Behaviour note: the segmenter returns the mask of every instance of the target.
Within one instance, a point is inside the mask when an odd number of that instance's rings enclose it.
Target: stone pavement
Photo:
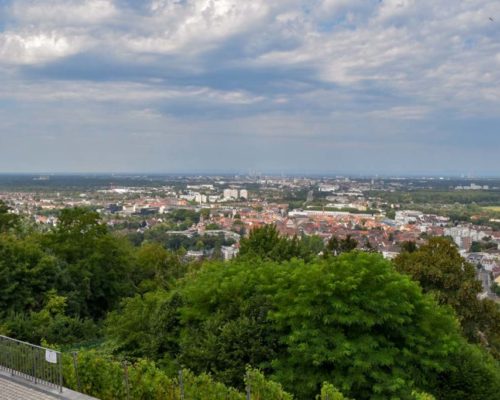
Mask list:
[[[59,390],[47,388],[40,385],[36,385],[19,377],[13,377],[3,371],[0,371],[0,400],[99,400],[92,397],[63,388],[63,393],[59,393]]]
[[[28,387],[7,379],[1,376],[0,377],[0,400],[54,400],[58,397],[54,397],[45,393],[34,390]]]

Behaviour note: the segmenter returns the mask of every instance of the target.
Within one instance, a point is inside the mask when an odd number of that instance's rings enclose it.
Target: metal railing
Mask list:
[[[0,369],[9,373],[13,376],[18,376],[34,383],[39,384],[58,389],[62,392],[63,377],[62,376],[62,357],[60,352],[4,336],[0,335]]]

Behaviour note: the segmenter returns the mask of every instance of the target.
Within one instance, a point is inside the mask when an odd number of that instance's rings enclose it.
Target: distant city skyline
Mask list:
[[[408,173],[404,174],[386,173],[375,173],[371,174],[367,173],[331,172],[313,172],[309,173],[299,172],[281,172],[263,171],[256,173],[241,171],[194,171],[190,172],[180,171],[164,172],[166,171],[123,171],[119,172],[99,171],[92,172],[80,171],[69,172],[59,171],[27,171],[23,172],[0,172],[0,178],[11,177],[29,177],[34,179],[39,178],[62,177],[89,177],[124,178],[145,177],[149,178],[180,177],[202,177],[206,178],[223,177],[232,178],[236,177],[249,178],[311,178],[315,179],[322,178],[328,179],[337,178],[368,179],[382,180],[387,179],[403,179],[413,180],[417,179],[465,181],[476,181],[487,180],[496,181],[500,178],[500,174],[487,174],[483,175],[463,174],[440,174]]]
[[[438,2],[431,0],[255,0],[248,2],[233,0],[0,0],[0,173],[202,173],[207,174],[261,172],[270,174],[307,175],[329,174],[364,175],[500,176],[500,1],[476,0],[465,2]]]

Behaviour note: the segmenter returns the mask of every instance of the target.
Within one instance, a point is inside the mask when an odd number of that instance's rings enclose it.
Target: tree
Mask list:
[[[58,285],[61,280],[61,264],[57,258],[44,252],[39,243],[33,238],[18,238],[12,235],[0,235],[0,311],[20,313],[40,310],[43,304],[45,292]]]
[[[77,317],[71,317],[66,314],[66,298],[58,295],[54,289],[47,292],[44,306],[39,312],[32,311],[28,313],[10,313],[4,322],[4,326],[7,331],[6,333],[19,339],[33,343],[40,343],[44,340],[52,344],[69,344],[95,338],[98,333],[98,329],[92,321],[87,319],[83,320]]]
[[[439,303],[452,307],[459,319],[465,337],[472,342],[482,343],[496,355],[500,356],[500,312],[498,306],[489,300],[479,300],[478,295],[482,290],[481,284],[476,278],[475,267],[461,257],[455,245],[447,239],[435,237],[430,239],[427,244],[412,253],[406,252],[401,253],[394,261],[396,268],[400,271],[407,274],[417,281],[425,291],[433,294]]]
[[[242,379],[247,365],[258,367],[267,372],[270,372],[271,362],[279,346],[278,337],[273,325],[268,319],[268,313],[272,306],[272,296],[264,290],[274,273],[281,274],[276,263],[246,257],[237,262],[206,264],[197,275],[187,279],[184,286],[180,288],[179,293],[183,300],[183,305],[180,311],[180,349],[179,360],[182,364],[199,373],[203,371],[210,372],[218,380],[235,387],[243,387]],[[273,265],[278,269],[273,272]]]
[[[12,210],[4,201],[0,200],[0,233],[4,233],[9,231],[17,227],[19,223],[20,219],[18,215],[11,213]]]
[[[412,253],[416,251],[418,249],[417,245],[415,241],[403,241],[400,246],[402,252]]]
[[[178,342],[179,330],[179,308],[182,304],[182,299],[174,292],[168,293],[162,290],[145,293],[143,296],[137,295],[131,298],[124,299],[121,303],[119,310],[110,313],[106,321],[106,331],[112,348],[115,352],[123,354],[130,358],[141,358],[146,357],[153,360],[166,359],[174,359],[179,350]]]
[[[495,399],[499,398],[500,388],[500,364],[483,351],[479,347],[467,344],[463,346],[461,351],[453,353],[450,357],[450,368],[438,374],[435,392],[436,398],[442,400],[446,400],[465,399],[472,400]]]
[[[277,230],[275,225],[266,225],[252,230],[248,238],[243,238],[240,242],[240,248],[239,257],[248,257],[253,258],[257,257],[270,260],[279,261],[289,260],[295,257],[310,260],[317,256],[318,243],[316,239],[310,239],[302,240],[295,236],[292,238],[281,236]]]
[[[102,318],[105,313],[117,305],[120,298],[133,293],[132,268],[131,264],[133,259],[130,244],[126,241],[111,235],[96,212],[81,208],[62,209],[57,227],[49,234],[42,237],[42,246],[56,256],[62,264],[60,282],[57,287],[60,294],[68,298],[68,312],[72,315],[97,319]]]
[[[334,386],[327,382],[324,382],[322,385],[320,395],[315,398],[318,400],[347,400],[338,389],[334,387]]]
[[[134,283],[138,288],[139,293],[156,289],[165,289],[173,285],[175,279],[180,278],[184,273],[184,268],[178,255],[165,249],[160,243],[145,243],[135,252],[135,261],[132,274]]]
[[[96,241],[108,233],[105,225],[101,223],[99,214],[89,209],[76,207],[64,209],[60,212],[58,223],[52,234],[47,237],[48,241],[46,244],[52,248],[69,263],[73,262],[84,257],[92,252]]]
[[[244,256],[248,254],[252,256],[258,256],[262,258],[270,257],[280,245],[281,241],[279,233],[274,225],[266,225],[260,228],[253,229],[250,233],[248,238],[242,238],[240,242],[240,250],[239,255]]]
[[[323,381],[329,381],[347,395],[359,399],[408,398],[412,387],[425,388],[429,380],[438,372],[447,367],[446,359],[450,351],[458,348],[460,340],[455,319],[448,314],[446,309],[438,307],[430,297],[423,296],[418,285],[393,270],[392,266],[379,255],[366,253],[353,252],[305,266],[299,265],[287,274],[290,278],[276,291],[275,306],[277,310],[271,313],[271,318],[285,335],[281,340],[287,347],[273,363],[275,379],[284,384],[285,389],[294,392],[301,399],[311,398]]]
[[[327,244],[326,247],[329,253],[333,253],[334,255],[338,255],[340,252],[340,243],[336,236],[334,235],[332,235]]]
[[[391,209],[388,209],[386,212],[386,217],[390,219],[395,219],[396,214],[395,210]]]
[[[208,220],[210,217],[211,213],[210,209],[206,208],[205,208],[200,211],[200,216],[201,216],[206,220]]]
[[[206,225],[206,228],[207,232],[209,230],[220,230],[221,228],[218,224],[214,223],[210,223]]]
[[[347,235],[345,238],[339,239],[333,235],[332,236],[327,243],[326,248],[327,250],[335,255],[339,255],[345,252],[349,252],[354,250],[358,247],[358,242],[354,239],[353,239],[351,235]]]
[[[472,252],[480,252],[482,251],[481,244],[480,242],[474,241],[473,241],[470,247],[469,251]]]
[[[305,251],[306,252],[317,255],[318,254],[325,250],[325,245],[323,240],[320,236],[314,235],[303,235],[300,240],[301,240],[301,244]]]
[[[243,257],[227,263],[206,263],[197,271],[186,276],[172,292],[151,292],[124,301],[120,310],[112,313],[106,325],[114,348],[128,357],[150,357],[168,366],[178,363],[200,373],[208,372],[218,380],[235,387],[243,387],[242,377],[248,364],[262,369],[299,400],[315,398],[323,382],[330,382],[345,395],[359,400],[395,398],[409,399],[418,398],[413,392],[440,393],[462,378],[465,398],[479,388],[477,378],[481,373],[491,378],[493,387],[499,382],[491,369],[496,363],[480,349],[466,370],[476,370],[477,374],[467,374],[465,369],[457,368],[455,363],[475,352],[462,338],[457,320],[449,308],[438,305],[432,295],[423,295],[421,287],[407,276],[396,272],[392,264],[376,253],[352,252],[333,257],[306,262],[298,257],[284,263],[260,258]]]

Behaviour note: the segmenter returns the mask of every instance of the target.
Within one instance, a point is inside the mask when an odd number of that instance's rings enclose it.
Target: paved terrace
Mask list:
[[[12,376],[8,373],[0,371],[0,400],[98,400],[96,399],[68,389],[64,388],[61,394],[58,389],[52,389],[40,386],[16,376]]]

